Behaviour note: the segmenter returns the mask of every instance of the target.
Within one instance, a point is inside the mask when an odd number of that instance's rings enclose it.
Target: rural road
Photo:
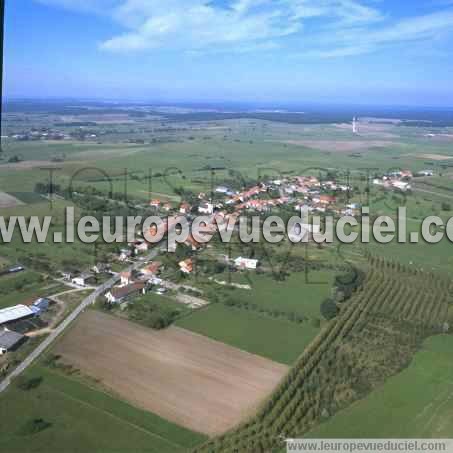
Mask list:
[[[4,380],[0,382],[0,393],[6,390],[13,380],[28,368],[56,339],[84,310],[95,302],[96,298],[112,287],[120,279],[119,275],[113,277],[106,282],[95,289],[95,291],[82,301],[80,305],[45,339],[22,361],[20,365],[9,374]],[[145,262],[154,259],[161,251],[161,247],[155,249],[145,257],[145,259],[128,267],[125,271],[130,271],[135,270],[143,266]]]

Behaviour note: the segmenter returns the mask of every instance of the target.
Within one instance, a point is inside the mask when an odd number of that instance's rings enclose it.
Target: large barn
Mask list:
[[[0,310],[0,326],[17,321],[26,319],[35,316],[35,313],[28,307],[24,305],[17,305]]]

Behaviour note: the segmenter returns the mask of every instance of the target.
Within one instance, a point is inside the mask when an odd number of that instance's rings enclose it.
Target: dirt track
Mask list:
[[[210,435],[218,434],[231,428],[252,412],[273,389],[287,372],[287,367],[231,347],[179,328],[172,327],[164,331],[154,331],[115,317],[95,311],[88,311],[82,315],[75,326],[56,347],[56,352],[62,355],[65,361],[79,368],[83,373],[102,380],[103,385],[134,404],[190,429]]]

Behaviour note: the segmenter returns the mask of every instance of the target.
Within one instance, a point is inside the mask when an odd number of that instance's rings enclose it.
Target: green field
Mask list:
[[[44,453],[77,452],[103,452],[107,451],[128,452],[152,452],[159,453],[184,451],[203,441],[204,437],[172,424],[155,415],[135,408],[104,393],[42,366],[34,366],[25,376],[30,377],[42,377],[43,381],[38,388],[26,391],[17,388],[14,384],[0,398],[0,424],[2,433],[0,437],[0,451],[9,452],[40,452]],[[26,428],[30,421],[41,419],[50,425],[46,430],[32,434],[27,432]]]
[[[57,272],[62,270],[73,269],[77,270],[90,267],[96,264],[95,248],[93,244],[82,243],[76,234],[73,243],[66,242],[54,243],[54,232],[66,233],[66,226],[65,209],[73,204],[62,200],[56,200],[52,206],[48,202],[44,202],[7,209],[0,209],[0,215],[5,217],[14,216],[37,216],[42,224],[44,216],[51,216],[52,220],[44,243],[38,243],[35,237],[30,243],[25,243],[22,238],[17,223],[11,242],[0,244],[0,255],[4,257],[13,263],[18,263],[54,275],[60,276]],[[104,251],[116,247],[100,243],[98,247],[98,260]],[[76,209],[76,215],[81,212]]]
[[[409,368],[390,379],[381,387],[372,392],[366,399],[357,402],[307,434],[308,438],[451,438],[453,430],[453,335],[430,337],[424,344],[422,350],[416,354]]]
[[[22,273],[2,276],[0,278],[0,308],[3,308],[18,304],[24,303],[40,297],[46,297],[63,291],[68,288],[60,283],[50,280],[45,279],[42,275],[32,271],[27,271]]]
[[[306,279],[305,273],[293,273],[288,278],[283,281],[277,281],[273,278],[269,276],[255,275],[251,275],[249,280],[252,288],[251,290],[236,289],[230,297],[236,299],[256,305],[270,311],[277,310],[288,312],[292,312],[308,318],[320,318],[320,305],[322,301],[330,295],[334,276],[334,271],[311,271]]]
[[[180,320],[175,324],[179,326],[254,354],[260,355],[284,364],[292,364],[299,356],[310,341],[315,337],[319,330],[308,323],[300,325],[259,315],[253,312],[227,307],[222,304],[216,304],[196,312],[192,315]]]
[[[415,171],[425,168],[428,162],[434,168],[439,167],[439,161],[431,161],[423,156],[427,154],[451,156],[451,148],[448,142],[432,142],[423,137],[424,130],[387,125],[386,130],[358,137],[353,135],[350,130],[331,125],[297,125],[254,120],[237,120],[205,123],[204,127],[176,134],[171,140],[162,132],[164,142],[139,145],[117,142],[119,138],[124,140],[120,124],[115,126],[119,133],[115,139],[107,136],[102,144],[72,141],[68,142],[12,142],[8,144],[4,158],[6,163],[8,158],[19,154],[25,161],[42,161],[64,156],[64,161],[57,163],[61,169],[55,173],[56,183],[67,186],[74,173],[81,168],[96,166],[110,175],[114,191],[124,191],[124,168],[129,171],[127,185],[130,195],[139,198],[149,197],[151,192],[173,195],[175,187],[180,186],[196,191],[210,189],[211,176],[206,167],[226,168],[216,172],[215,181],[219,182],[228,177],[230,169],[236,172],[245,180],[252,178],[256,180],[263,174],[299,174],[309,167],[333,168],[355,172],[365,168],[377,168],[381,170],[397,167],[410,168]],[[49,177],[47,172],[39,170],[39,165],[15,170],[5,169],[0,164],[0,189],[15,192],[32,191],[35,183]],[[109,184],[100,180],[102,175],[87,171],[80,174],[77,180],[80,184],[90,184],[107,191]],[[151,184],[145,179],[150,173],[167,175],[153,178]],[[330,144],[333,140],[339,145],[338,150]],[[380,144],[379,148],[375,146],[376,139]]]

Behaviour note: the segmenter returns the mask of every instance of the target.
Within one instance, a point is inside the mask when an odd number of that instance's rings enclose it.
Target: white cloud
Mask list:
[[[324,58],[348,57],[372,52],[403,42],[428,42],[440,36],[449,35],[453,30],[453,9],[446,7],[442,10],[429,14],[396,20],[377,8],[383,3],[373,0],[231,0],[227,1],[211,0],[35,0],[39,2],[74,10],[108,15],[125,31],[107,39],[99,45],[102,50],[113,52],[140,52],[161,49],[178,51],[194,55],[202,55],[209,53],[270,51],[286,47],[288,52],[301,57]]]
[[[426,15],[402,19],[391,24],[373,28],[354,27],[346,29],[339,29],[334,32],[322,33],[316,36],[317,48],[300,52],[298,56],[321,58],[329,58],[358,55],[375,52],[381,49],[404,43],[416,44],[421,43],[434,43],[439,37],[447,36],[453,32],[453,10],[449,9]]]
[[[113,13],[116,20],[130,30],[118,36],[112,38],[102,43],[101,48],[112,51],[126,51],[152,49],[158,47],[163,47],[171,49],[197,51],[215,47],[221,51],[228,47],[234,47],[260,43],[296,33],[301,29],[301,24],[294,20],[288,20],[287,13],[265,0],[260,0],[263,10],[256,10],[257,2],[252,3],[248,0],[240,0],[231,4],[231,8],[220,8],[201,0],[171,0],[165,3],[152,0],[145,1],[135,0],[128,0]]]

